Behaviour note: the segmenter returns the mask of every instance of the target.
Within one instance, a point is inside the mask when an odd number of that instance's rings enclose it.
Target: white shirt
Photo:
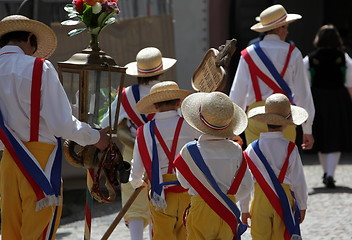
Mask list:
[[[284,137],[282,132],[268,132],[260,134],[259,145],[261,151],[268,161],[276,176],[279,176],[281,170],[287,155],[287,149],[289,141]],[[307,201],[308,195],[306,182],[302,164],[297,146],[296,145],[290,156],[287,171],[283,183],[289,185],[291,190],[294,192],[300,210],[304,210],[307,209]],[[251,147],[247,147],[246,152],[268,183],[273,188],[269,175],[266,170],[264,166],[257,156],[254,151]],[[245,200],[247,205],[250,199]]]
[[[352,87],[352,60],[350,56],[346,53],[345,52],[346,68],[345,83],[345,87],[350,88]],[[307,56],[305,56],[304,60],[303,58],[305,69],[306,69],[309,80],[310,84],[311,82],[311,76],[309,73],[309,67],[310,69],[309,62],[309,57]]]
[[[157,112],[154,118],[156,125],[169,150],[170,150],[174,136],[176,126],[179,119],[178,111],[167,111],[165,112]],[[132,168],[130,177],[130,181],[133,187],[137,188],[142,185],[145,169],[139,152],[137,139],[136,139],[134,148],[132,164]],[[184,145],[190,141],[192,141],[197,138],[202,134],[193,128],[184,120],[180,133],[176,150],[176,157],[179,152]],[[161,175],[166,174],[168,170],[169,161],[159,142],[156,137],[156,142],[158,153],[160,172]],[[145,135],[147,147],[150,154],[152,153],[152,142],[149,134]],[[144,129],[145,128],[149,129],[150,122],[144,125]]]
[[[285,74],[284,79],[292,91],[294,101],[296,105],[304,108],[309,114],[307,121],[302,126],[304,134],[311,134],[315,111],[307,75],[303,65],[302,55],[298,48],[295,48],[291,55],[290,61]],[[256,100],[248,65],[242,56],[241,57],[237,70],[229,95],[232,100],[244,110],[252,104],[256,102]],[[289,47],[289,44],[279,39],[278,35],[273,34],[265,35],[264,40],[260,41],[260,46],[264,52],[272,62],[279,73],[284,68]],[[259,84],[263,100],[269,97],[274,91],[270,88],[259,78]]]
[[[137,128],[136,130],[135,126],[129,121],[132,121],[128,115],[122,104],[121,103],[118,121],[119,124],[124,118],[129,119],[128,126],[130,129],[132,136],[135,137]],[[160,82],[155,80],[150,82],[146,84],[139,84],[140,99],[149,94],[150,94],[150,90],[152,86]],[[115,118],[117,105],[118,98],[118,94],[113,102],[112,101],[111,107],[112,117],[111,115],[112,123],[113,124]],[[102,119],[100,124],[102,128],[109,126],[109,111],[107,111]],[[125,89],[130,88],[131,88],[131,86],[130,86]]]
[[[30,138],[30,114],[32,74],[35,57],[25,55],[21,48],[7,45],[0,49],[0,107],[5,123],[22,141],[27,142]],[[71,107],[66,94],[58,78],[57,72],[51,63],[46,59],[43,65],[40,111],[39,136],[39,141],[52,144],[56,144],[57,140],[54,136],[72,140],[83,146],[98,143],[100,136],[99,131],[90,128],[88,124],[78,121],[72,114]]]
[[[204,134],[200,136],[199,140],[196,142],[203,159],[221,190],[226,194],[230,188],[239,168],[241,165],[243,157],[241,147],[233,141],[222,138]],[[247,197],[252,192],[253,184],[252,177],[250,171],[247,169],[237,192],[235,195],[237,202]],[[199,195],[195,189],[188,182],[181,173],[177,169],[177,177],[182,186],[187,189],[190,195]],[[246,205],[241,206],[242,211],[248,211],[248,206]],[[186,147],[185,145],[182,149],[180,154],[184,157],[183,151]]]

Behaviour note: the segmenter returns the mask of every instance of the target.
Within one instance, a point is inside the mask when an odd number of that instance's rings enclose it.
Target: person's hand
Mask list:
[[[300,215],[299,218],[300,223],[302,223],[305,218],[306,210],[300,210],[299,215]]]
[[[252,218],[251,217],[250,213],[242,213],[241,215],[241,219],[243,223],[249,227],[250,227],[248,221],[248,219]]]
[[[312,149],[314,142],[314,138],[312,134],[303,134],[303,142],[301,146],[303,150],[307,150]]]
[[[93,145],[96,147],[102,151],[103,151],[108,147],[110,142],[110,137],[106,134],[109,132],[110,128],[111,127],[107,127],[107,128],[102,129],[98,132],[100,132],[100,137],[99,141],[95,144]]]

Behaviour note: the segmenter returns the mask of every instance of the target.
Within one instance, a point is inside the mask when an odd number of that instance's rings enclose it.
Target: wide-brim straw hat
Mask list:
[[[288,14],[283,6],[279,4],[270,7],[261,12],[261,13],[258,20],[259,22],[255,24],[251,27],[251,30],[253,30],[257,32],[266,32],[268,31],[279,27],[290,23],[302,18],[302,16],[298,14]]]
[[[185,98],[181,106],[181,110],[184,118],[192,127],[203,133],[219,137],[229,138],[242,133],[247,126],[248,122],[245,112],[237,105],[225,94],[221,92],[217,92],[205,93],[201,92],[199,93],[194,93]]]
[[[137,77],[149,77],[162,74],[171,68],[175,64],[177,60],[172,58],[163,57],[159,49],[154,47],[148,47],[139,51],[136,57],[136,61],[129,63],[125,66],[127,69],[126,74]]]
[[[57,46],[57,38],[55,33],[50,27],[45,24],[35,20],[33,20],[21,15],[11,15],[4,18],[0,21],[0,37],[7,33],[17,31],[24,31],[33,33],[37,39],[37,50],[33,55],[34,57],[47,58],[51,56],[54,52]]]
[[[150,94],[149,94],[141,99],[141,100],[137,102],[136,107],[137,111],[140,113],[144,114],[148,114],[157,112],[157,109],[156,109],[154,104],[160,102],[168,101],[171,100],[180,99],[181,103],[186,97],[192,93],[191,91],[180,89],[176,82],[170,81],[164,81],[159,83],[158,83],[151,87]]]
[[[267,98],[265,102],[265,106],[262,106],[251,109],[248,113],[248,117],[266,124],[283,126],[288,125],[300,125],[306,121],[308,117],[308,113],[304,108],[292,105],[287,97],[283,94],[277,93],[278,94],[273,94]]]

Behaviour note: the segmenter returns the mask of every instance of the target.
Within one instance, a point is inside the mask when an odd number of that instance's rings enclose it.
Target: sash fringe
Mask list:
[[[155,205],[156,210],[161,210],[165,211],[167,206],[166,202],[164,197],[159,195],[155,192],[154,192],[151,201],[152,199],[152,203],[154,207]],[[164,195],[163,193],[162,195]]]
[[[53,196],[47,196],[44,198],[36,202],[36,207],[35,211],[37,211],[37,212],[47,207],[52,206],[58,206],[62,205],[62,196],[57,196],[51,195]]]

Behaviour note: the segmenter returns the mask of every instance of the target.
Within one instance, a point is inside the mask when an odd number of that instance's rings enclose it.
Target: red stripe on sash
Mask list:
[[[295,47],[294,46],[290,44],[289,47],[288,53],[286,59],[284,67],[280,75],[281,75],[282,79],[283,78],[286,72],[290,59],[292,52],[293,51]]]
[[[244,176],[247,168],[247,164],[243,156],[241,165],[233,181],[233,182],[228,191],[228,194],[235,195],[237,192],[241,182],[242,182]]]
[[[39,137],[39,131],[40,109],[40,103],[41,91],[42,75],[44,58],[36,58],[34,64],[32,78],[31,99],[31,103],[30,124],[30,142],[37,141],[38,141]]]
[[[247,63],[249,68],[250,73],[254,92],[256,98],[256,102],[262,101],[262,96],[261,91],[259,86],[258,77],[270,88],[272,89],[274,93],[281,93],[285,95],[287,94],[273,81],[273,80],[260,70],[260,69],[255,63],[249,53],[247,49],[244,49],[241,53],[241,54]],[[284,67],[280,75],[283,77],[285,74],[288,66],[292,51],[296,48],[292,45],[290,45],[286,59]]]
[[[121,102],[127,114],[134,123],[135,124],[139,127],[143,125],[144,124],[137,115],[131,106],[127,97],[125,89],[123,89],[122,92],[122,97]]]
[[[289,158],[295,146],[295,143],[291,142],[289,142],[288,147],[288,151],[285,161],[278,177],[279,182],[282,183],[283,183],[284,179],[285,176],[287,171],[289,160]]]
[[[38,201],[44,198],[45,196],[43,191],[40,187],[30,175],[21,162],[16,153],[12,145],[8,140],[6,135],[2,129],[0,127],[0,138],[3,143],[13,159],[20,170],[32,187],[33,191],[35,192]]]
[[[144,126],[142,126],[137,129],[137,131],[136,136],[138,145],[138,149],[144,166],[149,179],[151,179],[152,170],[151,165],[152,161],[149,154],[146,143],[144,133]]]
[[[237,220],[235,216],[236,215],[231,214],[230,210],[225,207],[203,184],[195,177],[184,160],[180,154],[179,153],[174,162],[175,165],[181,173],[191,185],[203,199],[224,221],[228,223],[234,234],[234,236],[237,236]]]
[[[260,172],[259,170],[252,161],[246,152],[244,151],[243,153],[249,167],[251,171],[257,182],[260,186],[270,203],[282,220],[284,223],[284,216],[282,206],[279,198],[266,181],[263,176]],[[286,228],[284,235],[285,240],[289,240],[291,238],[290,237],[288,232]]]

